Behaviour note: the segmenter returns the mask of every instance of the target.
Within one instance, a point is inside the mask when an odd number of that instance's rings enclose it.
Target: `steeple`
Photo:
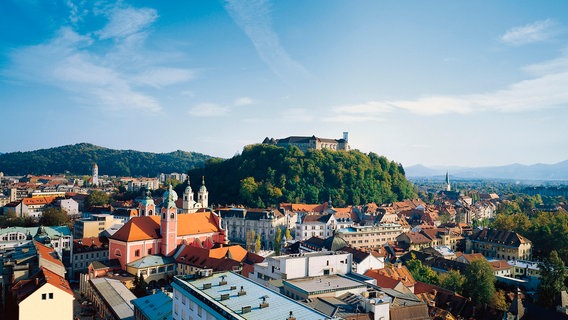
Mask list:
[[[160,229],[162,238],[161,245],[161,253],[166,256],[169,256],[173,254],[177,246],[177,207],[175,202],[177,199],[177,193],[173,189],[170,183],[168,191],[164,192],[161,213],[161,218]]]
[[[200,204],[201,208],[207,208],[208,206],[208,192],[206,187],[205,186],[204,177],[202,177],[202,185],[199,190],[198,195],[198,203]]]
[[[449,173],[447,170],[446,175],[445,181],[446,183],[446,191],[451,191],[451,186],[449,178]]]
[[[195,201],[194,200],[194,195],[192,189],[190,185],[190,179],[188,175],[187,182],[187,186],[185,189],[183,196],[183,205],[182,205],[184,212],[186,212],[194,208]]]
[[[155,215],[155,213],[156,215],[155,204],[151,195],[151,193],[149,190],[144,193],[143,191],[143,195],[145,195],[139,203],[138,209],[139,211],[139,216],[148,216]]]

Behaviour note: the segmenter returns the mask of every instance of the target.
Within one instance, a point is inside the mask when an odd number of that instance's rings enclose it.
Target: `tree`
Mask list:
[[[93,190],[89,195],[87,198],[87,206],[90,207],[97,206],[101,206],[109,203],[110,198],[108,194],[106,194],[106,192],[99,190]]]
[[[465,281],[465,276],[461,275],[459,271],[455,270],[450,270],[450,271],[445,274],[445,275],[441,277],[440,282],[440,286],[458,293],[462,292],[463,285]]]
[[[550,254],[549,258],[544,260],[539,264],[541,279],[538,289],[537,288],[539,302],[545,306],[551,306],[555,301],[555,299],[562,290],[565,290],[564,282],[567,275],[564,262],[559,257],[557,252],[554,249]]]
[[[281,228],[277,228],[275,233],[274,246],[275,255],[278,256],[281,254],[282,233],[282,232]]]
[[[40,219],[40,224],[47,226],[60,226],[69,223],[69,218],[65,210],[57,208],[48,208],[44,210]]]
[[[144,276],[142,275],[141,274],[139,278],[136,274],[133,282],[134,286],[131,290],[135,296],[139,298],[147,295],[147,284],[144,279]]]
[[[285,236],[287,240],[291,240],[293,238],[291,234],[290,229],[287,228],[285,232]]]
[[[474,302],[486,304],[490,302],[495,293],[495,278],[491,264],[486,259],[481,259],[473,261],[469,264],[465,272],[465,281],[463,285],[463,292],[466,297],[471,297]]]
[[[258,253],[260,251],[261,247],[261,243],[260,234],[256,234],[255,247],[255,253]]]
[[[495,309],[499,310],[504,311],[508,310],[509,306],[509,304],[508,304],[505,296],[505,292],[500,289],[495,292],[495,293],[491,300],[490,305]]]
[[[416,259],[416,257],[412,252],[411,256],[411,260],[407,261],[406,265],[410,273],[411,273],[415,280],[435,285],[439,284],[440,279],[434,271],[428,266],[424,266],[420,260]]]

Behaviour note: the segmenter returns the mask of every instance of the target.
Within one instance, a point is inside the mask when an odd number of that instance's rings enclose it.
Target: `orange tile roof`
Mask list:
[[[46,260],[63,267],[63,262],[62,264],[61,260],[57,259],[54,257],[55,253],[54,249],[46,246],[37,241],[34,241],[34,244],[38,253],[41,258]]]
[[[228,257],[232,259],[240,262],[244,260],[247,254],[247,251],[239,245],[234,245],[236,246],[225,246],[213,249],[210,249],[209,256],[209,257],[216,258],[222,258],[227,256]]]
[[[402,265],[398,266],[391,265],[381,269],[372,269],[366,272],[365,275],[375,278],[376,275],[379,275],[390,278],[397,281],[402,281],[404,285],[408,287],[413,286],[416,282],[412,275],[406,267]]]
[[[152,216],[133,217],[110,238],[122,241],[135,241],[155,239],[160,239],[160,222],[161,216],[156,215]],[[200,212],[189,214],[177,214],[177,224],[178,236],[217,232],[221,231],[216,218],[212,212]]]
[[[55,197],[35,197],[33,198],[26,198],[22,199],[22,202],[27,205],[46,205],[51,203],[57,198]]]
[[[52,285],[68,293],[73,296],[74,295],[72,290],[67,280],[46,268],[42,267],[42,270],[44,274],[46,281]]]

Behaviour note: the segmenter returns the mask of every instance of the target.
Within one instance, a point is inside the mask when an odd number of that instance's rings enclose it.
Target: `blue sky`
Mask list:
[[[0,68],[1,152],[26,151],[84,142],[111,148],[157,152],[194,151],[225,158],[241,152],[244,145],[260,142],[266,137],[282,138],[295,134],[339,139],[346,130],[352,147],[362,151],[378,153],[404,165],[477,166],[511,164],[554,163],[568,159],[568,3],[563,1],[334,1],[85,1],[1,0],[0,6]]]

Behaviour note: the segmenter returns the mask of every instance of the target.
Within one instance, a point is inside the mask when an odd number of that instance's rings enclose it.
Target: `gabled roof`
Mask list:
[[[15,293],[17,301],[20,302],[26,298],[38,289],[47,283],[73,296],[74,296],[73,292],[68,282],[62,277],[46,268],[42,267],[39,272],[34,275],[28,279],[19,281],[13,286],[11,290]]]

